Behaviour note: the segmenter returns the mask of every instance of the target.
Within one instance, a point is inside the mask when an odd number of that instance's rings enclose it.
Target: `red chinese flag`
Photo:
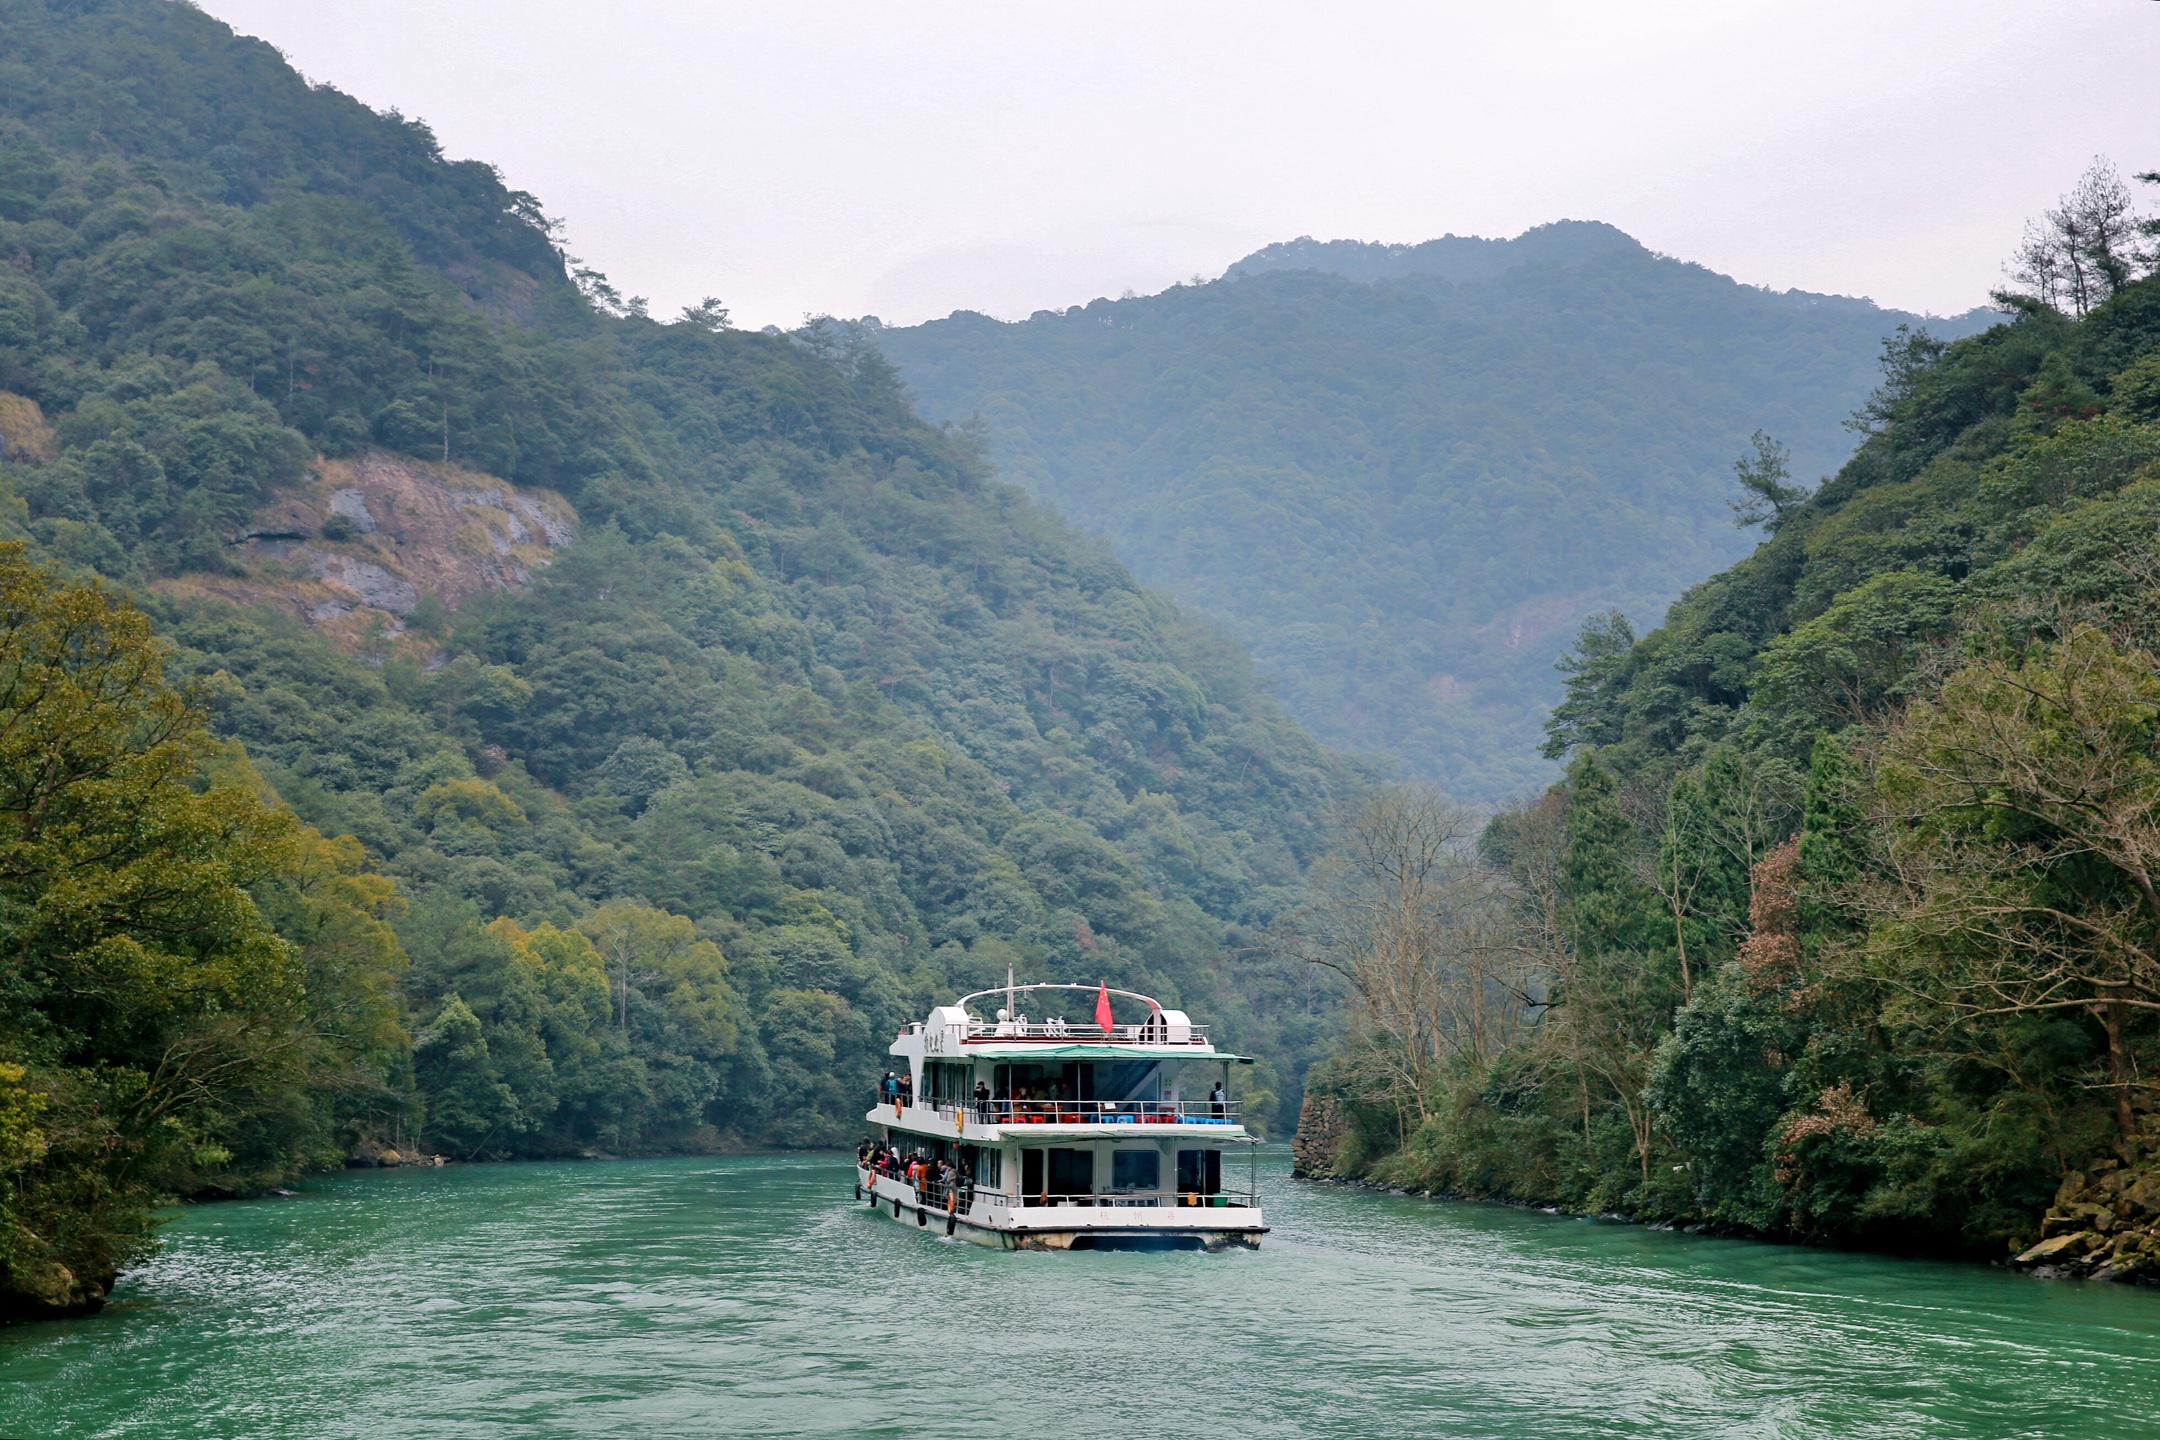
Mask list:
[[[1106,984],[1100,988],[1095,1010],[1095,1022],[1100,1029],[1106,1033],[1111,1030],[1113,1022],[1112,1010]]]

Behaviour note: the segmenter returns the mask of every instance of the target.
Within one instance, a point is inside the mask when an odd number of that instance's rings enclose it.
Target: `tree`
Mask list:
[[[1795,843],[1789,840],[1766,853],[1752,868],[1748,934],[1734,962],[1721,968],[1677,1017],[1672,1034],[1661,1043],[1647,1091],[1664,1133],[1684,1148],[1696,1202],[1716,1217],[1767,1228],[1775,1221],[1780,1195],[1764,1151],[1785,1110],[1788,1066],[1807,1041],[1809,1018],[1791,1002],[1801,964],[1796,895],[1799,868]]]
[[[1595,753],[1585,753],[1570,768],[1562,917],[1565,934],[1552,1009],[1552,1043],[1570,1065],[1597,1078],[1626,1117],[1643,1184],[1648,1184],[1655,1115],[1645,1096],[1652,1059],[1680,998],[1677,969],[1668,972],[1658,953],[1664,930],[1656,893],[1640,881],[1649,847],[1640,830],[1629,821],[1617,781]]]
[[[731,328],[732,324],[728,308],[716,297],[706,296],[696,306],[686,306],[680,314],[676,323],[711,332],[715,332]]]
[[[11,1108],[37,1135],[15,1145],[18,1168],[0,1198],[0,1306],[85,1307],[100,1303],[119,1267],[146,1247],[162,1182],[177,1170],[220,1167],[229,1157],[216,1140],[221,1117],[237,1096],[276,1088],[296,1074],[305,1028],[303,964],[259,910],[249,888],[299,868],[303,827],[241,785],[195,786],[201,763],[214,749],[199,712],[163,676],[168,654],[136,608],[98,586],[65,584],[27,563],[21,545],[0,545],[0,1030],[0,1057],[27,1098]]]
[[[1735,516],[1735,523],[1743,528],[1760,524],[1774,534],[1790,513],[1810,492],[1804,487],[1790,484],[1789,449],[1760,428],[1751,436],[1752,453],[1736,460],[1733,469],[1743,493],[1742,499],[1728,503]]]
[[[1540,750],[1549,759],[1561,759],[1579,747],[1613,743],[1621,737],[1624,714],[1621,699],[1627,680],[1627,658],[1636,641],[1634,629],[1623,613],[1616,610],[1588,617],[1582,625],[1571,653],[1555,661],[1555,666],[1565,677],[1565,699],[1554,709],[1546,724],[1547,737]]]
[[[1936,703],[1916,703],[1885,742],[1876,788],[1883,856],[1878,878],[1859,891],[1874,921],[1870,947],[1891,983],[1953,1021],[2062,1012],[2089,1017],[2098,1027],[2117,1124],[2126,1139],[2136,1132],[2132,1090],[2145,1086],[2132,1059],[2130,1031],[2160,1015],[2160,663],[2146,653],[2122,650],[2099,631],[2083,626],[2034,660],[1977,662],[1949,678]]]
[[[491,1145],[509,1134],[531,1128],[533,1123],[493,1062],[481,1021],[457,993],[446,996],[433,1021],[413,1040],[415,1075],[428,1096],[428,1132],[449,1144],[460,1158],[476,1159],[490,1152]]]
[[[2135,203],[2111,162],[2097,156],[2073,190],[2039,218],[2027,222],[2024,237],[2005,270],[2017,293],[2081,318],[2132,280],[2144,260],[2134,238],[2147,231],[2135,212]]]
[[[305,1015],[292,1066],[270,1077],[270,1084],[228,1097],[215,1135],[232,1157],[222,1166],[177,1177],[178,1188],[241,1192],[276,1184],[299,1167],[341,1163],[349,1147],[370,1148],[388,1143],[418,1119],[418,1108],[401,1080],[410,1045],[399,987],[409,962],[388,920],[406,909],[394,880],[371,871],[363,847],[351,835],[331,839],[303,827],[295,838],[290,864],[251,889],[256,903],[282,939],[294,948],[300,966]],[[232,759],[247,764],[238,742],[226,742]],[[275,794],[255,776],[253,788],[273,803]],[[214,779],[223,767],[204,766]]]
[[[618,901],[599,907],[579,922],[577,929],[593,943],[606,967],[614,1008],[614,1021],[619,1030],[630,1028],[635,1001],[665,1002],[691,1022],[718,1052],[733,1044],[734,1028],[727,991],[725,962],[717,945],[699,937],[692,920],[636,901]]]
[[[1956,630],[1958,592],[1955,584],[1941,575],[1894,569],[1864,581],[1839,596],[1825,612],[1802,623],[1762,648],[1753,693],[1758,709],[1799,733],[1878,720],[1885,706],[1898,699],[1920,673],[1931,647],[1942,645]]]
[[[1336,1077],[1409,1120],[1423,1123],[1435,1080],[1451,1064],[1481,1067],[1515,1036],[1535,1010],[1540,978],[1510,934],[1512,900],[1502,876],[1481,861],[1471,846],[1479,824],[1476,814],[1428,787],[1404,785],[1377,790],[1360,805],[1346,827],[1339,863],[1314,902],[1283,935],[1292,954],[1343,977],[1355,997],[1358,1018],[1372,1042],[1341,1057]]]
[[[1886,432],[1899,417],[1901,412],[1918,400],[1926,381],[1947,353],[1949,345],[1928,332],[1902,323],[1882,341],[1880,363],[1882,382],[1846,423],[1847,428],[1869,437]]]
[[[1725,741],[1711,748],[1701,765],[1676,775],[1661,812],[1655,856],[1639,851],[1633,866],[1637,879],[1659,897],[1670,919],[1684,1006],[1692,997],[1697,976],[1707,973],[1713,956],[1726,953],[1744,927],[1756,865],[1794,826],[1799,779],[1790,765],[1772,756],[1752,755]]]
[[[2160,273],[2160,216],[2148,216],[2137,223],[2137,231],[2148,243],[2139,250],[2134,258],[2146,274]],[[2160,171],[2135,172],[2134,178],[2142,183],[2160,186]]]

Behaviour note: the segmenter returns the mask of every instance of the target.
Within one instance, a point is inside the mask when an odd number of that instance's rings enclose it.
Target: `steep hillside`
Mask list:
[[[1302,241],[1270,247],[1235,265],[1221,281],[1001,324],[974,314],[874,335],[931,418],[980,421],[1001,470],[1109,541],[1143,580],[1226,622],[1282,684],[1289,708],[1331,744],[1390,755],[1468,799],[1497,799],[1550,777],[1536,753],[1539,720],[1558,694],[1550,663],[1584,616],[1616,607],[1641,620],[1746,548],[1728,510],[1733,462],[1759,427],[1787,442],[1803,479],[1834,469],[1852,444],[1841,423],[1868,393],[1883,338],[1916,318],[1840,297],[1766,293],[1652,253],[1610,226],[1563,222],[1505,241],[1452,237],[1412,247]],[[1930,321],[1948,337],[1975,325]]]
[[[220,738],[204,778],[275,798],[330,838],[313,885],[347,897],[348,945],[267,877],[257,899],[316,971],[311,1035],[372,1015],[366,1042],[327,1041],[306,1070],[245,1101],[204,1089],[182,1148],[9,1149],[22,1194],[60,1195],[95,1170],[113,1195],[250,1186],[303,1164],[412,1146],[473,1157],[849,1140],[890,1031],[938,997],[1006,974],[1104,980],[1181,999],[1263,1056],[1249,1101],[1264,1116],[1328,1024],[1233,956],[1241,929],[1266,923],[1299,888],[1335,797],[1358,779],[1274,707],[1236,644],[1189,620],[1015,487],[994,482],[967,440],[918,420],[879,354],[825,328],[788,336],[735,333],[715,303],[662,323],[589,272],[569,276],[537,206],[478,163],[445,161],[423,127],[304,83],[269,48],[164,0],[0,1],[0,472],[0,528],[57,573],[119,587],[147,609]],[[0,1082],[22,1062],[31,1100],[73,1114],[124,1067],[13,990],[0,1013]]]
[[[1647,636],[1596,623],[1582,633],[1550,738],[1572,760],[1564,783],[1488,827],[1473,887],[1523,963],[1506,978],[1534,1004],[1485,1008],[1489,1029],[1428,1053],[1415,1097],[1374,1084],[1404,1017],[1380,1017],[1328,1065],[1329,1134],[1309,1136],[1308,1166],[1837,1243],[1953,1252],[2160,1282],[2160,910],[2151,875],[2160,847],[2160,545],[2160,218],[2140,222],[2131,195],[2103,164],[2036,227],[2013,273],[2088,280],[2006,297],[2007,319],[1947,346],[1913,336],[1890,350],[1857,453],[1811,499],[1786,509],[1755,553],[1690,591]]]

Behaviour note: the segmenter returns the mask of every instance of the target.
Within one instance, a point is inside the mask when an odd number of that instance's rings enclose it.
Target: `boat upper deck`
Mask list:
[[[889,1126],[993,1141],[1020,1133],[1164,1134],[1160,1126],[1188,1135],[1208,1133],[1232,1143],[1245,1138],[1238,1105],[1227,1094],[1230,1067],[1250,1060],[1214,1048],[1205,1026],[1147,996],[1102,985],[1012,984],[931,1009],[926,1020],[904,1025],[890,1052],[909,1063],[899,1078],[888,1075],[870,1119]],[[1074,1021],[1055,1014],[1031,1019],[1022,1005],[1047,1009],[1068,1003],[1091,1014],[1090,1020]],[[987,1019],[970,1005],[993,995],[1003,1001]],[[1125,1002],[1123,1020],[1112,1009],[1112,995]],[[1207,1074],[1216,1063],[1225,1067],[1218,1079]],[[1194,1061],[1207,1068],[1198,1078],[1191,1073]]]
[[[911,1022],[903,1031],[894,1053],[914,1051],[907,1041],[917,1040],[921,1054],[955,1058],[1020,1059],[1077,1058],[1106,1059],[1172,1059],[1201,1058],[1243,1063],[1245,1058],[1214,1050],[1206,1026],[1194,1024],[1183,1011],[1164,1008],[1153,997],[1107,987],[1038,983],[967,995],[951,1005],[934,1008],[925,1022]],[[1034,1020],[1019,1009],[1023,998],[1032,1004],[1060,994],[1093,1000],[1094,1019],[1074,1022],[1058,1015]],[[1148,1008],[1144,1019],[1118,1023],[1110,1009],[1111,995],[1139,1001]],[[1007,1002],[988,1019],[970,1009],[970,1002],[998,996]]]

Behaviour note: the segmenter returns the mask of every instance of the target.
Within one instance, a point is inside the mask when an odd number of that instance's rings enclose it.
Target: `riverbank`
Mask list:
[[[2042,1279],[2089,1279],[2160,1288],[2160,1156],[2137,1150],[2129,1158],[2103,1157],[2065,1176],[2052,1204],[2011,1247],[2008,1257],[1937,1257],[2018,1270]],[[1292,1145],[1292,1178],[1409,1198],[1493,1205],[1644,1226],[1648,1229],[1777,1244],[1799,1243],[1788,1236],[1681,1215],[1641,1217],[1618,1211],[1579,1210],[1544,1197],[1532,1198],[1400,1185],[1366,1175],[1341,1173],[1332,1168],[1348,1128],[1339,1110],[1327,1099],[1308,1095]]]

